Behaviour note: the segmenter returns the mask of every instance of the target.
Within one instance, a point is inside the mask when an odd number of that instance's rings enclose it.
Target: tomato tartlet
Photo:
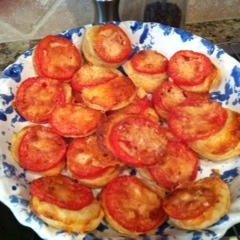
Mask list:
[[[183,229],[194,230],[199,230],[204,229],[210,226],[215,223],[229,211],[230,203],[230,192],[228,187],[226,183],[221,180],[219,176],[212,176],[214,177],[205,178],[191,184],[189,184],[185,187],[180,187],[175,190],[165,198],[163,203],[163,207],[165,211],[168,215],[172,223],[176,226]]]
[[[128,105],[133,101],[136,96],[136,89],[134,85],[130,79],[124,76],[119,76],[108,81],[94,86],[84,87],[81,92],[82,99],[85,104],[90,108],[102,111],[116,110],[124,107]]]
[[[168,62],[167,58],[160,53],[156,51],[150,50],[144,50],[137,53],[124,65],[124,69],[127,74],[137,87],[140,88],[144,89],[146,92],[151,93],[159,86],[161,85],[163,81],[167,79],[167,72]]]
[[[194,152],[184,144],[180,142],[169,142],[166,152],[162,158],[159,162],[145,169],[147,170],[153,180],[162,187],[169,191],[170,191],[180,185],[185,183],[194,181],[197,175],[198,168],[199,164],[199,160]]]
[[[227,119],[225,123],[219,131],[213,134],[208,137],[203,139],[195,140],[189,142],[189,146],[197,153],[203,157],[209,160],[214,161],[221,161],[235,157],[240,155],[240,118],[239,114],[229,110],[225,110],[227,111]]]
[[[80,233],[94,231],[100,223],[103,217],[103,212],[99,203],[94,198],[92,191],[88,188],[79,184],[67,176],[59,175],[55,176],[42,177],[31,182],[30,188],[31,198],[30,205],[33,212],[40,218],[51,226],[56,228],[63,229],[68,232],[76,232]]]
[[[157,123],[146,117],[132,114],[130,114],[113,125],[109,134],[109,140],[113,154],[120,158],[122,162],[128,165],[136,167],[142,167],[154,164],[161,159],[165,152],[168,140],[165,134],[166,131]]]
[[[34,78],[29,78],[24,81],[20,86],[17,91],[15,99],[14,105],[19,114],[26,119],[34,123],[44,123],[48,122],[51,116],[53,110],[58,106],[60,106],[70,101],[72,96],[71,88],[68,84],[59,82],[58,80],[44,77],[32,77]]]
[[[123,75],[121,72],[114,68],[111,68],[100,66],[89,64],[84,64],[74,75],[72,79],[71,84],[74,90],[77,91],[81,91],[83,88],[97,86],[97,85],[105,83],[117,77],[119,77]]]
[[[101,194],[101,201],[106,218],[109,224],[115,229],[119,232],[134,236],[151,232],[158,228],[162,224],[166,221],[167,217],[165,213],[162,208],[162,198],[154,192],[136,177],[132,176],[123,176],[116,178],[110,183],[106,187]]]
[[[83,60],[80,52],[73,43],[69,40],[63,37],[49,35],[42,39],[38,44],[35,50],[34,55],[34,63],[36,71],[39,76],[52,78],[61,80],[62,81],[70,81],[74,73],[80,68],[83,63]]]
[[[177,52],[170,58],[168,68],[168,72],[169,76],[173,81],[177,85],[183,89],[187,91],[196,92],[208,92],[219,85],[221,76],[219,69],[212,63],[208,56],[201,53],[188,50],[182,50]]]
[[[31,126],[24,128],[20,131],[13,137],[11,150],[13,158],[18,162],[21,167],[27,170],[40,173],[44,175],[55,175],[61,172],[65,166],[65,155],[67,146],[63,138],[54,132],[49,128],[42,126]]]
[[[227,118],[227,112],[218,102],[214,102],[207,98],[188,98],[188,99],[174,108],[171,112],[168,121],[169,127],[176,136],[184,141],[190,142],[193,141],[206,138],[218,132],[222,129],[226,122]]]
[[[128,59],[132,51],[131,43],[126,33],[118,26],[109,24],[109,25],[100,26],[100,25],[90,27],[86,32],[83,39],[82,48],[83,53],[87,61],[95,65],[99,65],[107,67],[112,67],[116,68]]]
[[[55,131],[60,135],[66,137],[71,137],[73,138],[89,136],[95,132],[103,116],[101,112],[87,107],[80,104],[71,103],[64,105],[57,108],[53,111],[51,116],[50,123],[54,131]]]
[[[118,176],[121,170],[121,164],[116,157],[111,154],[107,154],[102,151],[98,145],[96,137],[95,135],[89,137],[77,139],[74,139],[70,144],[67,151],[67,164],[68,170],[72,173],[73,177],[77,179],[82,184],[92,187],[102,187],[112,180],[114,178]]]
[[[124,113],[120,112],[118,113],[114,113],[105,118],[97,130],[97,137],[99,145],[105,152],[110,152],[116,156],[124,163],[131,166],[138,167],[142,167],[146,166],[151,165],[159,161],[165,152],[168,140],[168,135],[165,129],[159,125],[155,118],[150,118],[149,116],[130,113]]]

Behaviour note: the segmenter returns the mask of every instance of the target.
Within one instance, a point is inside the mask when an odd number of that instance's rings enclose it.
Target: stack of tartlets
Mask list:
[[[80,50],[69,40],[61,37],[48,36],[41,40],[35,49],[33,61],[38,76],[25,79],[18,88],[14,104],[16,111],[32,124],[18,132],[12,139],[12,155],[21,167],[28,171],[38,173],[43,176],[31,182],[30,189],[32,211],[51,226],[71,232],[93,232],[104,218],[110,226],[119,232],[130,236],[151,233],[169,219],[171,223],[180,228],[192,230],[204,229],[215,223],[229,211],[230,203],[229,187],[221,179],[217,172],[207,178],[196,180],[198,168],[201,163],[200,156],[212,161],[224,161],[240,154],[240,119],[238,114],[225,108],[210,99],[209,92],[221,82],[220,69],[204,54],[188,50],[177,51],[169,60],[161,53],[152,49],[144,49],[132,55],[131,39],[118,25],[99,25],[88,28],[85,33]],[[123,171],[129,167],[137,169],[141,177],[123,175]]]

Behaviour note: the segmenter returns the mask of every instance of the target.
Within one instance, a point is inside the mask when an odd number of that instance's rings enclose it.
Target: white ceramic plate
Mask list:
[[[103,222],[94,233],[83,235],[71,234],[52,228],[45,224],[32,213],[29,207],[29,182],[39,176],[30,174],[22,169],[13,161],[10,153],[11,141],[13,134],[17,132],[23,127],[29,124],[13,110],[12,104],[17,88],[22,81],[29,77],[36,76],[33,66],[32,57],[33,50],[31,49],[18,58],[16,62],[4,70],[0,82],[0,200],[11,209],[15,216],[21,224],[28,226],[38,233],[42,238],[52,240],[63,240],[83,239],[87,240],[96,239],[124,239],[126,238],[113,231]],[[161,52],[168,58],[173,55],[176,51],[184,49],[194,50],[206,54],[218,65],[222,72],[222,83],[220,87],[214,91],[211,95],[213,99],[221,103],[226,107],[236,111],[240,112],[240,63],[231,57],[215,45],[208,41],[183,30],[174,28],[157,23],[143,23],[132,21],[116,23],[128,33],[134,47],[134,51],[141,49],[153,49]],[[218,169],[222,175],[223,180],[229,183],[232,196],[232,202],[230,212],[217,223],[212,226],[208,229],[203,231],[187,231],[178,229],[166,223],[156,231],[153,235],[140,237],[140,239],[190,239],[194,240],[207,239],[220,239],[228,229],[240,221],[240,158],[235,158],[219,163],[212,163],[201,159],[201,165],[198,176],[199,178],[211,175],[211,169]],[[80,48],[83,34],[91,25],[87,25],[82,27],[69,30],[61,34],[63,36],[72,40],[77,47]],[[124,174],[139,174],[133,169]]]

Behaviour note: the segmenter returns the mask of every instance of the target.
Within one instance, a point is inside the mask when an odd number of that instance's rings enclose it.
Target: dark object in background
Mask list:
[[[96,0],[94,1],[95,9],[95,22],[97,23],[101,23],[111,21],[119,21],[119,12],[118,14],[119,8],[119,0]]]
[[[181,10],[177,4],[164,1],[155,1],[157,2],[150,3],[146,5],[144,12],[144,22],[157,22],[175,27],[180,27],[182,20],[183,15]]]
[[[4,204],[0,202],[0,214],[1,218],[0,225],[0,239],[3,240],[41,240],[35,232],[31,229],[20,224],[16,219],[11,211]]]

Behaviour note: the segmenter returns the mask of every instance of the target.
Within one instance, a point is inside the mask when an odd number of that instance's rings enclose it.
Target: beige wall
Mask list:
[[[0,0],[0,42],[29,39],[36,39],[48,34],[55,34],[67,29],[79,26],[94,21],[94,6],[92,0]],[[240,0],[186,0],[187,6],[186,23],[192,23],[233,18],[240,18]],[[146,0],[120,0],[120,15],[122,20],[132,19],[141,20],[142,12],[143,11],[142,7],[145,1]],[[179,0],[175,0],[176,3]]]

